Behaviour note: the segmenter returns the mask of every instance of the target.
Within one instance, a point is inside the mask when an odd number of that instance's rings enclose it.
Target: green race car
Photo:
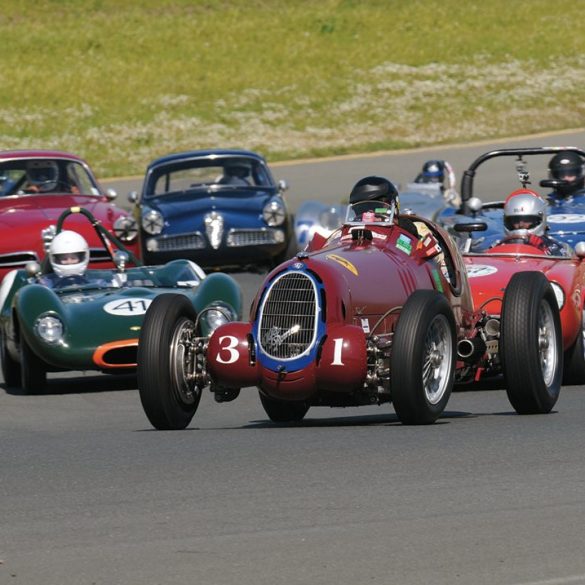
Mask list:
[[[21,387],[26,394],[44,391],[47,371],[94,370],[109,373],[126,373],[135,370],[139,334],[146,309],[155,297],[168,293],[178,293],[188,298],[197,314],[197,337],[206,338],[217,327],[225,322],[241,318],[242,296],[240,288],[234,279],[223,273],[205,274],[197,264],[188,260],[178,259],[161,266],[145,266],[83,208],[72,208],[61,214],[55,233],[61,232],[65,218],[73,213],[81,213],[89,219],[111,253],[116,269],[87,269],[82,278],[60,277],[50,271],[50,264],[30,263],[26,268],[8,273],[0,286],[0,356],[5,384],[11,387]]]

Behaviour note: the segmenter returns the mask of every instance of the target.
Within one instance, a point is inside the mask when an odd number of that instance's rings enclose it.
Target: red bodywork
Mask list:
[[[73,207],[82,207],[88,210],[108,231],[113,232],[114,221],[121,216],[130,216],[128,212],[114,205],[108,198],[85,161],[74,155],[58,151],[38,150],[28,151],[8,151],[0,152],[0,164],[9,161],[24,161],[32,159],[51,159],[57,161],[71,161],[82,165],[94,184],[95,194],[78,194],[54,192],[48,193],[6,195],[0,198],[0,228],[2,235],[0,242],[0,281],[9,270],[23,268],[28,261],[34,260],[41,261],[45,255],[41,232],[52,225],[56,225],[58,217],[65,209]],[[104,258],[104,261],[91,261],[91,268],[104,268],[114,266],[110,260],[105,261],[106,252],[94,229],[85,218],[75,214],[67,220],[65,228],[76,231],[83,235],[88,242],[93,257]],[[136,238],[133,242],[123,244],[136,256],[140,255]]]
[[[582,315],[585,290],[585,265],[582,258],[576,256],[568,257],[549,256],[543,251],[533,246],[525,244],[501,244],[481,254],[465,254],[464,259],[468,272],[468,277],[476,310],[494,316],[500,316],[504,292],[512,276],[519,271],[541,271],[551,283],[560,286],[564,294],[564,303],[560,311],[563,345],[565,351],[572,346],[582,331]],[[558,294],[558,288],[554,291]]]
[[[419,240],[398,226],[380,226],[368,224],[367,229],[346,225],[326,239],[316,236],[305,253],[271,271],[251,307],[251,323],[229,323],[218,328],[209,341],[207,353],[209,373],[214,381],[224,387],[258,386],[265,394],[276,399],[295,400],[310,400],[312,404],[335,405],[363,404],[386,401],[375,393],[367,394],[368,374],[373,371],[369,363],[373,335],[385,337],[393,332],[402,307],[410,295],[417,289],[435,289],[443,292],[453,309],[458,338],[465,337],[473,330],[477,317],[474,313],[462,258],[445,232],[427,220],[412,217],[428,226],[433,236]],[[319,348],[303,367],[292,370],[286,360],[262,360],[263,347],[258,338],[257,323],[271,286],[287,271],[296,269],[314,276],[321,289],[322,310],[326,316],[322,334],[316,336],[313,344]],[[452,264],[452,277],[449,281],[442,272],[438,256],[437,241]],[[283,313],[289,309],[285,303]]]

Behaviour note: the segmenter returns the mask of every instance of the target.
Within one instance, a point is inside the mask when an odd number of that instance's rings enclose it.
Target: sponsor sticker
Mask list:
[[[358,277],[358,271],[352,263],[346,259],[338,255],[334,254],[328,254],[325,258],[336,262],[344,267]]]
[[[362,328],[365,333],[369,333],[370,331],[369,320],[366,318],[361,318],[361,324]]]
[[[497,268],[493,266],[489,265],[479,265],[473,264],[471,265],[466,265],[467,275],[468,273],[468,278],[480,277],[487,276],[493,274],[497,272]]]
[[[398,238],[396,242],[396,247],[405,253],[410,255],[412,251],[412,240],[402,233]]]
[[[145,314],[148,307],[152,303],[151,299],[145,298],[136,298],[121,298],[109,302],[103,306],[103,310],[111,315],[122,316],[136,316]]]
[[[436,269],[432,269],[431,273],[434,281],[436,290],[437,290],[442,293],[444,292],[443,285],[441,279],[437,270]]]

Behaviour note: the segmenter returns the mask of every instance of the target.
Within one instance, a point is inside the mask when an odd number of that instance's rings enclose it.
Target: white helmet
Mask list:
[[[59,172],[57,162],[52,160],[30,160],[27,164],[27,169],[26,173],[29,184],[37,186],[40,192],[52,191],[57,187]]]
[[[65,230],[56,235],[50,244],[49,253],[49,257],[54,273],[61,277],[80,275],[84,274],[89,262],[89,248],[85,239],[79,234],[73,231]]]
[[[526,188],[522,188],[511,193],[507,198],[504,205],[504,225],[506,236],[512,236],[523,237],[531,235],[541,236],[545,235],[546,227],[546,219],[547,203],[536,192]]]

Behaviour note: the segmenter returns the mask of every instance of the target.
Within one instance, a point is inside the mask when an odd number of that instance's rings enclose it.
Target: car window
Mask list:
[[[263,163],[254,159],[239,157],[223,157],[214,159],[206,158],[182,161],[162,166],[152,172],[146,191],[146,196],[158,196],[170,193],[203,190],[207,191],[210,187],[214,189],[241,187],[261,188],[274,186],[269,172]]]
[[[99,195],[99,189],[85,167],[78,162],[61,159],[37,158],[22,158],[13,160],[1,161],[0,166],[0,196],[55,193],[60,194],[67,193],[91,195]]]
[[[8,195],[12,194],[15,189],[16,185],[20,184],[24,180],[25,170],[21,169],[5,167],[0,170],[0,196]]]
[[[72,162],[66,164],[65,171],[67,182],[70,186],[72,192],[87,195],[99,195],[99,191],[84,167],[78,163]]]

